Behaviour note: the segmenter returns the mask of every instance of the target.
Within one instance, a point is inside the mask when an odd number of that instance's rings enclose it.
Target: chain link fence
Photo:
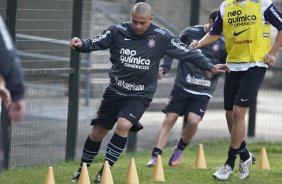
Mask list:
[[[54,163],[65,159],[67,128],[69,84],[69,76],[73,71],[70,67],[70,49],[67,44],[72,35],[73,8],[73,0],[19,0],[17,5],[16,34],[16,43],[25,76],[26,97],[28,107],[24,121],[18,126],[12,128],[11,141],[11,148],[9,166],[14,167],[42,163]],[[79,158],[85,140],[91,128],[90,121],[94,117],[104,90],[109,81],[108,72],[111,66],[108,51],[99,51],[89,54],[82,54],[81,59],[78,124],[77,130],[75,158]],[[281,84],[281,50],[277,58],[278,62],[274,69],[269,70],[258,96],[256,134],[255,139],[274,140],[281,140],[281,121],[282,117]],[[82,31],[82,38],[88,38],[94,36],[112,24],[130,20],[129,14],[135,0],[83,0]],[[152,148],[156,135],[155,130],[160,128],[164,115],[161,111],[169,94],[174,79],[177,60],[173,66],[173,72],[163,80],[159,81],[158,89],[153,102],[141,120],[145,128],[138,134],[137,145],[137,150]],[[190,24],[191,0],[165,0],[159,1],[147,0],[154,12],[154,22],[169,28],[177,35],[182,30]],[[229,136],[223,110],[223,78],[221,78],[213,99],[194,140],[200,140],[225,137]],[[206,24],[209,11],[220,6],[221,0],[201,0],[199,10],[199,24]],[[182,125],[181,117],[171,132],[168,145],[174,145],[179,138]],[[0,12],[5,20],[7,0],[0,0]],[[103,141],[102,150],[112,135],[112,131]],[[273,1],[282,9],[280,0]]]

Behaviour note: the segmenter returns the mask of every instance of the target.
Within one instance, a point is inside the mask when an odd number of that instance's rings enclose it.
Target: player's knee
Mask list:
[[[199,123],[201,120],[202,119],[196,118],[189,118],[188,116],[187,122],[188,122],[190,126],[197,127]]]
[[[97,142],[102,141],[105,136],[107,135],[108,131],[108,130],[103,128],[98,125],[95,125],[95,127],[94,125],[90,134],[90,139],[93,141]]]
[[[116,129],[116,133],[121,136],[127,136],[130,128],[132,127],[132,123],[127,120],[123,118],[119,118],[117,124]]]
[[[244,108],[236,107],[238,108],[234,108],[232,113],[232,117],[234,120],[243,119],[245,118],[245,113],[246,109],[245,111],[246,108]]]

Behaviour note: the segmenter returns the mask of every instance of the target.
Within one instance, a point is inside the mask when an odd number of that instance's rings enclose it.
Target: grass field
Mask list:
[[[204,147],[206,161],[209,169],[199,170],[194,169],[194,164],[198,147],[196,143],[189,145],[186,150],[178,167],[169,167],[167,163],[174,148],[166,148],[162,156],[162,160],[166,182],[164,183],[173,184],[184,184],[188,183],[195,184],[224,183],[271,184],[278,184],[282,183],[282,143],[274,143],[258,142],[249,144],[249,149],[255,156],[257,160],[256,164],[253,166],[251,175],[248,179],[243,181],[238,179],[238,164],[236,164],[234,173],[230,179],[224,182],[215,180],[211,177],[217,167],[221,166],[224,162],[227,154],[228,142],[227,140],[215,140],[202,143]],[[145,184],[161,183],[159,182],[152,182],[150,179],[152,173],[152,169],[145,166],[150,157],[150,150],[148,150],[132,154],[123,154],[111,171],[113,178],[115,184],[124,184],[125,182],[128,168],[131,158],[135,158],[135,161],[140,183]],[[22,168],[16,168],[0,173],[0,184],[43,184],[49,165],[40,165],[38,166],[34,166]],[[66,163],[60,163],[52,165],[54,172],[56,184],[70,184],[72,175],[79,165],[79,161]],[[258,172],[258,168],[259,154],[262,147],[266,147],[267,153],[271,168],[271,171]],[[96,174],[103,163],[103,154],[100,154],[89,169],[89,173],[92,183]]]

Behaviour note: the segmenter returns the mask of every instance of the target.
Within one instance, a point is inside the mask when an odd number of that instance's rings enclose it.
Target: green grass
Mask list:
[[[170,156],[174,148],[166,148],[162,156],[162,160],[166,182],[164,183],[173,184],[184,184],[188,183],[195,184],[223,183],[222,181],[217,181],[211,177],[217,167],[221,166],[224,162],[227,156],[228,140],[212,140],[214,141],[203,142],[203,143],[208,169],[200,170],[193,169],[198,146],[196,143],[189,145],[186,150],[178,167],[169,167],[167,163]],[[256,157],[257,161],[255,165],[253,166],[251,175],[248,179],[243,181],[238,179],[238,165],[236,163],[235,172],[229,180],[224,182],[224,183],[261,184],[277,184],[282,183],[282,143],[253,142],[249,144],[249,149]],[[133,154],[123,154],[111,171],[113,178],[115,184],[124,184],[125,182],[128,168],[131,158],[135,158],[135,162],[139,178],[140,184],[155,184],[161,182],[152,182],[150,179],[152,172],[152,168],[147,168],[146,164],[150,157],[151,150],[147,150]],[[0,184],[42,184],[47,173],[49,165],[40,165],[38,166],[34,166],[22,168],[14,168],[0,173]],[[56,184],[70,184],[72,175],[79,165],[79,161],[66,163],[60,163],[52,165],[54,172]],[[271,168],[271,171],[258,172],[258,163],[261,147],[266,147],[267,153]],[[103,155],[100,154],[89,169],[89,173],[92,183],[95,176],[103,163]]]

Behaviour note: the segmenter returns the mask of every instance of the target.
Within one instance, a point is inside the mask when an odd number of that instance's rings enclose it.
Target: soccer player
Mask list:
[[[176,166],[179,164],[182,153],[185,148],[191,141],[194,135],[196,134],[199,122],[201,121],[205,113],[209,101],[216,87],[218,81],[219,75],[207,76],[205,72],[199,69],[189,62],[179,62],[178,66],[176,79],[169,98],[164,110],[165,116],[162,126],[158,133],[155,147],[153,148],[151,158],[147,164],[148,168],[154,166],[156,162],[157,156],[162,154],[162,150],[166,144],[171,128],[173,127],[179,116],[185,115],[187,123],[184,128],[182,135],[169,161],[169,166]],[[212,28],[218,13],[217,8],[210,13],[207,24],[188,27],[180,34],[180,40],[187,45],[190,45],[193,40],[200,40]],[[201,48],[201,52],[207,57],[212,59],[214,64],[225,63],[226,55],[225,47],[223,37],[221,37],[218,41],[210,45]],[[168,72],[172,63],[172,58],[166,56],[160,70],[160,77]]]
[[[198,48],[211,43],[218,39],[222,31],[225,38],[226,49],[228,54],[226,62],[231,72],[226,74],[224,90],[224,107],[226,111],[226,116],[231,132],[231,142],[228,153],[228,157],[224,165],[212,175],[219,180],[226,180],[231,176],[234,171],[235,160],[238,154],[240,155],[239,170],[239,179],[246,179],[250,174],[251,166],[254,161],[254,157],[250,154],[244,141],[245,131],[245,116],[249,107],[255,100],[260,86],[266,73],[267,68],[272,66],[275,62],[275,56],[282,43],[282,14],[274,5],[271,0],[225,0],[220,7],[220,12],[212,29],[204,38],[191,44],[191,47]],[[274,26],[278,31],[274,44],[271,47],[270,40],[270,24]]]
[[[23,79],[18,58],[16,55],[16,51],[13,45],[13,43],[7,30],[1,16],[0,17],[0,75],[2,75],[6,84],[6,88],[7,88],[11,96],[11,102],[6,103],[12,123],[16,124],[22,120],[25,111],[24,88]],[[4,92],[5,96],[8,97],[7,91]]]
[[[0,97],[4,105],[4,107],[8,109],[9,116],[11,119],[13,124],[19,123],[22,119],[25,111],[24,90],[23,79],[21,73],[20,67],[16,55],[15,49],[12,43],[12,41],[0,14]],[[0,127],[0,170],[2,169],[2,165],[4,157],[3,153],[2,142],[2,135],[1,124]],[[0,115],[1,113],[1,106],[0,108]]]
[[[101,142],[103,139],[116,123],[116,129],[113,136],[107,146],[105,160],[108,160],[111,168],[115,163],[124,149],[127,141],[127,137],[130,129],[136,127],[139,120],[150,103],[156,90],[159,65],[160,60],[165,55],[178,59],[192,62],[201,69],[211,71],[212,73],[223,72],[228,68],[223,64],[213,65],[210,60],[205,57],[195,49],[191,50],[177,38],[173,37],[169,31],[158,26],[152,22],[151,8],[147,3],[141,2],[134,5],[131,14],[131,21],[109,27],[102,34],[91,39],[82,40],[75,37],[70,42],[70,46],[80,52],[89,52],[99,50],[109,49],[111,55],[110,60],[112,63],[111,71],[109,72],[110,82],[104,93],[96,118],[92,120],[91,124],[93,128],[85,143],[82,154],[80,167],[73,177],[73,182],[79,179],[81,168],[83,161],[89,167],[100,148]],[[102,169],[96,177],[95,182],[100,182]]]

